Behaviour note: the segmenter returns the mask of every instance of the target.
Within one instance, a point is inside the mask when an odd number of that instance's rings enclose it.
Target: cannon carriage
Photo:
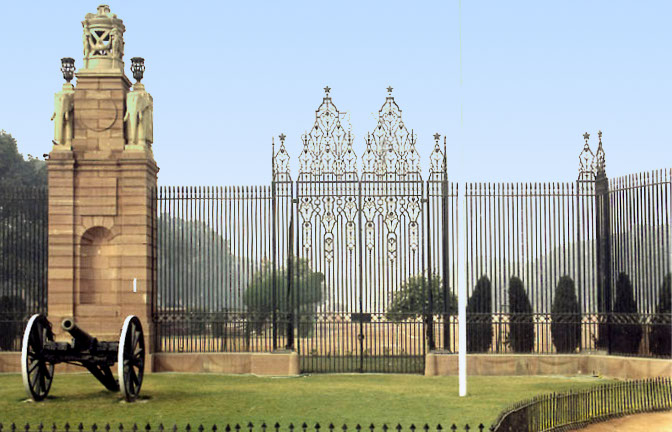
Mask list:
[[[130,315],[125,319],[118,342],[99,341],[77,326],[72,318],[65,318],[60,326],[74,337],[71,343],[54,341],[51,324],[43,314],[35,314],[29,319],[23,338],[21,356],[22,377],[25,389],[31,398],[36,401],[43,400],[48,395],[54,375],[54,366],[59,363],[67,363],[84,367],[110,391],[121,391],[128,402],[136,400],[141,388],[144,371],[145,347],[143,329],[140,321],[136,316]],[[117,363],[118,379],[113,376],[112,368]]]

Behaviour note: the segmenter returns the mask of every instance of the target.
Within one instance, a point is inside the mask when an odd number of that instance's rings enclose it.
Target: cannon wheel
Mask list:
[[[135,315],[129,315],[124,322],[120,338],[118,356],[118,373],[120,387],[126,400],[130,402],[136,399],[140,391],[143,379],[144,367],[145,349],[144,336],[140,320]]]
[[[51,386],[54,374],[54,365],[46,361],[43,356],[43,347],[47,341],[53,341],[53,335],[50,324],[44,315],[39,314],[35,314],[29,320],[24,333],[22,345],[21,358],[22,377],[25,389],[31,398],[36,401],[40,401],[46,398]]]

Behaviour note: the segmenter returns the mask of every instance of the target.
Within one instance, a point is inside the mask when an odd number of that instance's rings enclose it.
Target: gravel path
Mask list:
[[[672,432],[672,411],[666,412],[640,414],[623,417],[613,420],[589,426],[581,430],[588,432],[645,432]]]

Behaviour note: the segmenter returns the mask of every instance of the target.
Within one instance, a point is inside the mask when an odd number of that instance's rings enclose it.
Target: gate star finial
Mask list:
[[[584,138],[587,142],[588,140],[590,136],[591,135],[587,132],[586,131],[583,135]]]
[[[279,136],[279,140],[280,139],[283,144],[284,142],[284,141],[286,137],[287,136],[283,133],[282,132]]]
[[[390,86],[388,86],[387,91],[389,91],[387,92],[391,94],[393,90],[394,89]]]
[[[435,133],[434,136],[434,138],[437,142],[440,139],[441,135],[439,133]]]
[[[325,93],[328,95],[331,89],[329,86],[326,86],[324,89]]]

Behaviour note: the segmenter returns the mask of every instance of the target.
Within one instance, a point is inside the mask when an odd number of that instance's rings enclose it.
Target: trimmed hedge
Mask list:
[[[616,285],[616,296],[613,309],[614,317],[611,326],[610,336],[611,342],[611,352],[617,353],[634,354],[638,352],[639,347],[642,337],[642,331],[636,302],[634,298],[633,287],[629,277],[626,273],[621,272],[618,277]]]
[[[659,297],[657,305],[656,314],[653,319],[649,337],[650,341],[650,349],[652,353],[662,356],[672,356],[672,322],[671,318],[672,308],[671,300],[672,294],[672,274],[668,273],[665,277],[659,293]]]
[[[579,345],[581,328],[581,321],[580,308],[577,299],[574,282],[569,276],[565,275],[560,279],[556,288],[553,302],[551,310],[551,334],[553,343],[559,353],[573,353]]]
[[[467,352],[476,353],[487,352],[492,342],[493,333],[492,322],[492,300],[491,283],[488,277],[484,275],[478,281],[467,303],[466,311],[467,317]]]
[[[526,353],[531,352],[534,348],[534,325],[532,311],[532,307],[527,293],[524,287],[522,280],[515,276],[510,278],[508,290],[509,312],[509,317],[510,321],[507,342],[514,352],[521,353]]]

